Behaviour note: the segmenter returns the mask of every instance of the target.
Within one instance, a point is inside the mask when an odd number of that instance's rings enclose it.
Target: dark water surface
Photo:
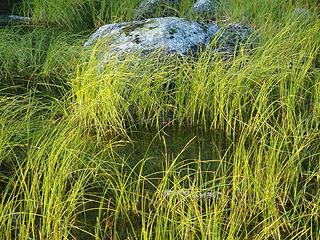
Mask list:
[[[200,161],[204,163],[215,162],[219,164],[218,160],[220,160],[227,150],[231,143],[231,140],[226,136],[224,132],[220,130],[205,130],[204,128],[186,127],[168,126],[161,130],[151,129],[148,131],[134,131],[129,135],[134,145],[128,146],[124,149],[123,154],[130,153],[128,160],[130,165],[133,166],[141,159],[147,158],[146,165],[144,168],[146,175],[158,171],[165,170],[165,163],[169,164],[175,161],[178,163],[191,165]]]
[[[141,161],[143,165],[142,175],[147,177],[151,184],[144,186],[146,192],[155,192],[155,187],[159,184],[167,168],[174,162],[177,167],[175,170],[177,175],[183,177],[190,174],[190,171],[196,171],[200,167],[204,177],[203,181],[210,181],[221,166],[223,155],[227,152],[231,145],[232,141],[222,130],[205,130],[204,128],[168,126],[160,130],[155,128],[151,129],[135,130],[128,135],[133,142],[123,146],[119,147],[116,151],[120,162],[125,160],[127,164],[125,172],[135,171],[138,175],[141,168]],[[97,211],[91,211],[79,219],[82,226],[89,232],[94,232],[94,227],[97,223]],[[82,232],[77,233],[78,239],[91,239],[90,236]],[[182,188],[188,188],[190,183],[190,177],[185,182],[181,181]],[[132,220],[137,222],[137,235],[139,231],[139,220],[132,216]],[[131,228],[124,222],[118,225],[123,225],[123,229]],[[118,235],[124,237],[128,234],[126,232],[120,233],[119,231]],[[89,207],[94,209],[94,206]]]

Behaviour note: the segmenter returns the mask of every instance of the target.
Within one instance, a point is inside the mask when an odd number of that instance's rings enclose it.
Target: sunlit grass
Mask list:
[[[319,66],[320,26],[316,14],[316,1],[292,2],[285,3],[279,0],[269,0],[259,4],[253,1],[223,1],[219,14],[226,14],[219,21],[243,21],[252,25],[256,31],[254,48],[243,44],[236,55],[226,56],[214,53],[215,41],[197,57],[163,57],[160,52],[143,59],[137,55],[117,56],[101,61],[101,48],[107,47],[107,43],[99,43],[90,49],[81,48],[88,34],[70,33],[112,22],[131,20],[134,16],[133,7],[140,1],[105,1],[79,0],[69,1],[25,1],[19,8],[34,17],[33,30],[26,27],[7,27],[0,30],[0,239],[105,239],[159,239],[318,239],[320,234],[320,166],[319,161],[320,73]],[[176,11],[178,16],[192,17],[188,12],[190,1],[186,0]],[[311,7],[310,16],[295,16],[295,7]],[[169,129],[182,129],[190,134],[176,135]],[[148,139],[138,133],[142,131],[149,135]],[[205,136],[197,129],[202,129],[210,137]],[[180,135],[182,143],[177,144]]]
[[[105,48],[98,45],[91,50],[91,55],[86,63],[79,66],[76,77],[72,81],[75,100],[79,109],[78,114],[84,113],[88,116],[83,118],[101,128],[105,123],[113,128],[124,128],[126,123],[130,126],[138,122],[147,125],[151,123],[159,124],[173,120],[179,125],[204,125],[213,128],[225,128],[228,132],[234,131],[249,123],[256,122],[258,129],[267,124],[273,126],[283,121],[287,123],[289,127],[295,127],[297,119],[307,117],[312,111],[313,123],[317,125],[319,103],[312,92],[318,90],[319,69],[315,68],[315,60],[319,51],[318,23],[310,24],[306,28],[306,23],[293,20],[272,38],[253,50],[248,50],[244,45],[239,54],[227,60],[219,54],[213,54],[211,46],[196,59],[190,58],[173,58],[163,59],[159,53],[142,60],[136,55],[129,55],[120,61],[118,55],[107,61],[103,61],[98,49]]]

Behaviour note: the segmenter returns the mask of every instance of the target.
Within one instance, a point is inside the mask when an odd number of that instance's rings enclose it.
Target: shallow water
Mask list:
[[[116,151],[118,160],[121,161],[125,160],[128,164],[126,172],[134,171],[139,174],[142,159],[144,164],[142,175],[147,176],[148,182],[153,184],[144,186],[144,192],[154,192],[156,187],[161,180],[166,169],[175,161],[177,175],[183,177],[188,173],[190,176],[190,171],[196,171],[200,167],[204,177],[202,181],[211,181],[221,165],[223,156],[231,145],[231,139],[221,130],[206,130],[202,128],[169,126],[159,130],[155,128],[151,129],[145,129],[132,131],[129,135],[132,143],[119,147]],[[89,232],[93,232],[96,222],[98,213],[95,211],[91,211],[78,219],[81,223]],[[79,239],[91,239],[90,236],[82,232],[76,234]],[[187,189],[190,185],[190,177],[185,181],[181,181],[182,188]],[[122,229],[128,229],[127,223],[117,223],[123,225]],[[139,222],[142,219],[136,219],[137,229],[139,233]],[[116,233],[124,237],[128,234],[124,232],[122,233]],[[132,216],[132,220],[137,217]]]
[[[200,161],[205,162],[210,162],[221,159],[231,142],[222,130],[205,130],[204,128],[186,127],[168,126],[161,130],[153,129],[131,132],[130,137],[134,144],[125,147],[120,153],[128,155],[128,161],[131,166],[133,166],[140,160],[144,158],[151,159],[146,162],[145,174],[163,170],[163,165],[166,161],[171,162],[175,159],[180,163],[189,164]]]

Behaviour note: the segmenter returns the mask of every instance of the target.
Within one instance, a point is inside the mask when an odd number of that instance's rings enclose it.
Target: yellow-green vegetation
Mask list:
[[[255,27],[257,42],[253,50],[242,46],[238,54],[230,58],[222,57],[207,48],[196,58],[164,58],[155,53],[147,58],[129,55],[120,60],[115,55],[101,67],[98,46],[92,48],[90,52],[83,49],[83,44],[94,29],[102,24],[133,19],[133,8],[140,1],[124,0],[47,0],[24,0],[14,9],[34,17],[32,26],[7,26],[0,29],[0,239],[51,239],[212,239],[216,240],[261,239],[320,239],[320,26],[318,1],[289,1],[277,0],[255,1],[223,0],[218,15],[228,22],[242,21]],[[190,17],[187,10],[192,1],[183,0],[180,8],[175,10],[178,16]],[[297,15],[295,8],[309,8],[309,15]]]

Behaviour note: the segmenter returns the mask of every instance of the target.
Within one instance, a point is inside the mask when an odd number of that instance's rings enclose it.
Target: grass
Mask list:
[[[144,60],[135,55],[128,55],[120,61],[116,56],[102,67],[99,61],[101,47],[107,47],[106,43],[98,43],[90,52],[83,50],[82,46],[91,31],[105,23],[132,20],[134,15],[133,8],[139,1],[110,1],[75,0],[71,2],[61,1],[22,1],[15,9],[34,16],[33,26],[6,27],[0,29],[0,239],[104,239],[107,235],[113,239],[319,239],[320,193],[319,143],[320,91],[319,49],[320,40],[317,2],[312,0],[303,2],[271,0],[258,4],[253,1],[222,1],[218,21],[240,21],[248,23],[255,28],[257,42],[253,50],[244,44],[237,55],[227,58],[211,53],[216,41],[196,58],[163,58],[158,52]],[[194,18],[187,12],[190,1],[184,1],[176,11],[176,15]],[[309,7],[310,17],[295,15],[295,7]],[[214,197],[202,200],[195,197],[210,192]]]
[[[27,27],[0,28],[1,33],[0,38],[0,52],[1,56],[0,65],[0,69],[1,85],[6,86],[18,86],[25,88],[29,86],[49,90],[53,88],[63,92],[67,86],[65,81],[70,75],[77,64],[80,56],[81,45],[81,41],[77,35],[66,32],[62,33],[54,29],[35,28],[31,30]]]

